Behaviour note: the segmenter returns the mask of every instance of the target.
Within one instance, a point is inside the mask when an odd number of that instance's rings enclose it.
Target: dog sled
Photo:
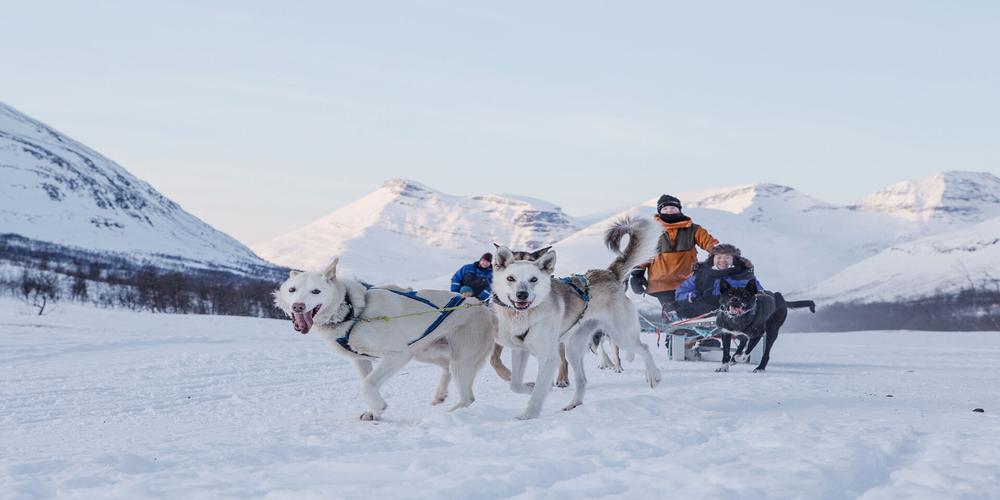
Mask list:
[[[710,361],[722,363],[722,338],[723,330],[716,325],[716,310],[696,317],[670,322],[648,318],[640,314],[640,319],[643,333],[656,334],[656,344],[658,348],[662,346],[666,349],[668,359],[675,361]],[[754,363],[759,362],[763,349],[757,349],[750,356],[747,362]],[[746,335],[742,333],[735,333],[734,338],[734,346],[746,340]]]

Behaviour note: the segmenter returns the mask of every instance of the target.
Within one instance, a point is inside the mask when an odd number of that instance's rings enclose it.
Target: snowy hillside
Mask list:
[[[296,334],[287,321],[136,313],[69,307],[39,319],[7,303],[0,304],[0,378],[3,382],[0,417],[0,498],[183,498],[187,499],[256,498],[808,498],[813,499],[998,498],[1000,460],[997,388],[1000,384],[1000,334],[992,333],[869,332],[780,336],[766,374],[751,374],[744,364],[727,374],[715,374],[711,363],[667,363],[663,348],[651,348],[665,375],[656,390],[644,385],[638,363],[627,364],[623,375],[597,370],[595,356],[585,358],[590,383],[585,404],[569,413],[559,409],[571,397],[571,389],[554,389],[539,420],[515,421],[528,396],[513,394],[487,366],[476,381],[476,403],[452,414],[429,403],[439,369],[423,364],[408,364],[384,389],[390,406],[383,422],[359,422],[362,407],[354,369],[346,359],[335,356],[317,336]]]
[[[865,260],[847,268],[812,288],[807,294],[827,303],[840,302],[893,302],[939,295],[955,294],[962,290],[977,289],[1000,294],[1000,216],[968,227],[892,246]]]
[[[934,175],[920,179],[901,182],[887,187],[860,200],[856,206],[860,210],[883,212],[903,219],[936,225],[945,224],[980,222],[992,217],[1000,216],[1000,178],[987,172],[966,172],[954,171]]]
[[[477,260],[482,253],[493,250],[492,242],[510,243],[518,247],[536,248],[551,244],[578,230],[577,223],[557,207],[544,201],[509,195],[491,195],[464,197],[447,195],[410,180],[396,179],[388,181],[377,190],[321,219],[254,247],[262,257],[278,264],[301,269],[318,269],[333,257],[340,255],[343,269],[365,279],[377,282],[409,283],[452,274],[459,265]]]
[[[260,267],[271,267],[241,243],[201,221],[114,162],[46,125],[0,102],[0,238],[11,233],[31,240],[53,243],[90,252],[111,252],[124,254],[134,261],[146,261],[162,267],[188,267],[225,270],[241,273]]]

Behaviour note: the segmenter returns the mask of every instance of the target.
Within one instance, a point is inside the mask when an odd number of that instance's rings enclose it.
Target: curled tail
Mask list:
[[[608,270],[614,274],[618,282],[624,281],[634,267],[648,260],[649,256],[643,254],[643,249],[647,246],[649,221],[626,216],[615,220],[607,230],[604,238],[606,246],[619,256],[609,265]],[[628,244],[624,251],[620,249],[623,236],[629,236]]]

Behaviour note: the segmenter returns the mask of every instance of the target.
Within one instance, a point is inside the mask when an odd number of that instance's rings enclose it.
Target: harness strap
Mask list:
[[[465,297],[461,296],[456,296],[449,301],[443,309],[444,309],[435,320],[435,321],[431,323],[421,336],[413,341],[408,343],[408,345],[412,345],[426,337],[441,325],[440,324],[456,309],[451,309],[464,302]]]
[[[349,308],[348,314],[339,322],[342,323],[349,321],[354,321],[348,328],[344,335],[336,339],[336,342],[343,348],[356,355],[364,357],[372,358],[373,356],[361,353],[355,350],[350,346],[349,341],[350,335],[354,328],[358,322],[355,317],[353,304],[352,304],[348,295],[344,299]],[[371,285],[364,284],[367,291],[371,289]]]
[[[589,282],[585,275],[571,275],[573,276],[560,278],[560,281],[572,287],[584,302],[590,302],[589,287]],[[582,289],[574,283],[574,278],[580,281],[584,288]]]
[[[388,289],[382,289],[423,303],[434,309],[441,311],[439,315],[418,338],[408,343],[408,346],[411,346],[429,335],[438,328],[443,321],[460,305],[465,301],[465,297],[461,296],[455,296],[442,308],[437,307],[434,303],[424,298],[417,296],[415,291],[405,292]],[[364,321],[360,318],[354,318],[353,312],[354,312],[353,306],[345,296],[345,301],[350,308],[349,313],[342,322],[354,320],[347,330],[344,335],[336,339],[336,342],[345,349],[356,355],[371,358],[376,357],[366,354],[360,353],[350,346],[350,334],[359,321]],[[370,291],[373,287],[365,287]]]
[[[502,307],[510,309],[512,307],[502,302],[498,296],[494,293],[493,293],[488,300],[489,303],[497,304]]]
[[[374,358],[376,357],[367,354],[361,353],[357,351],[350,346],[349,342],[349,338],[350,334],[357,322],[354,322],[348,329],[344,336],[337,338],[336,341],[341,347],[354,354],[360,356],[368,358]]]
[[[390,289],[382,289],[423,303],[431,307],[436,309],[438,308],[435,304],[428,300],[424,298],[417,296],[415,291],[404,292],[396,290]]]

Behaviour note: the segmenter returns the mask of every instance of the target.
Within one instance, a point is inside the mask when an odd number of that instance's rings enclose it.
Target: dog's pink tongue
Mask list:
[[[313,319],[310,314],[306,313],[296,313],[298,312],[292,314],[293,324],[295,330],[303,334],[308,333],[311,328],[313,324]]]

